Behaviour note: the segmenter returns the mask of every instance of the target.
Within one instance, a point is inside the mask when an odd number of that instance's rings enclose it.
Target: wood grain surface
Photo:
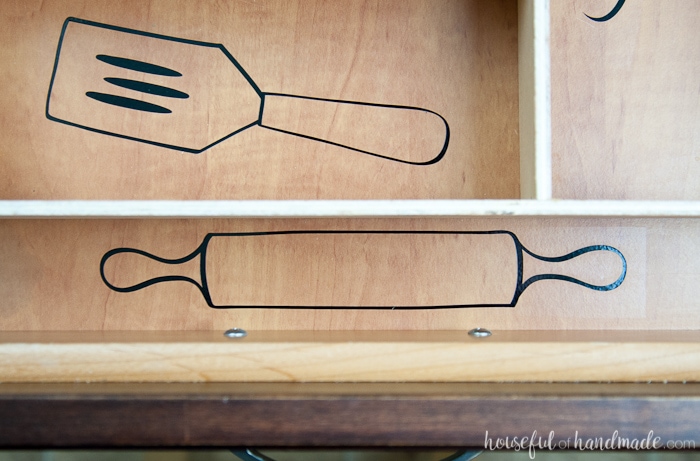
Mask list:
[[[500,329],[611,329],[670,330],[697,329],[700,325],[697,283],[700,225],[697,219],[523,218],[403,219],[352,219],[116,220],[5,220],[0,222],[1,330],[224,330],[231,327],[268,330],[420,330],[469,329],[478,326]],[[622,251],[627,261],[627,277],[616,290],[601,292],[559,280],[539,280],[526,288],[514,308],[426,309],[411,311],[384,309],[273,309],[263,308],[211,309],[197,286],[181,280],[160,283],[129,293],[114,292],[101,281],[100,262],[106,252],[119,247],[136,248],[164,258],[179,259],[195,251],[210,232],[251,232],[325,229],[329,230],[478,231],[507,230],[513,232],[527,249],[544,256],[560,256],[590,245],[610,245]],[[620,260],[612,254],[612,259],[586,259],[588,255],[563,263],[562,272],[592,282],[610,283],[620,274]],[[524,259],[524,277],[553,271],[552,263]],[[160,267],[137,266],[123,266],[138,281],[160,274]],[[454,272],[456,266],[437,264],[433,273],[452,279],[475,277]],[[405,284],[407,279],[420,286],[420,275],[403,266],[396,268],[396,278]],[[357,289],[370,288],[372,280],[353,274]],[[179,275],[199,277],[197,264],[185,267]],[[298,288],[309,290],[322,297],[328,295],[315,284]],[[313,255],[299,246],[300,261]],[[286,286],[292,286],[296,276],[293,268]],[[259,258],[273,247],[260,246]],[[380,287],[391,298],[392,286]]]
[[[5,1],[0,15],[0,58],[5,64],[0,73],[0,199],[222,199],[415,198],[517,198],[519,193],[517,1],[511,0],[372,1],[284,1],[242,2],[153,0],[145,1],[23,1]],[[440,114],[450,124],[449,148],[440,162],[426,167],[401,163],[255,125],[198,154],[103,134],[48,120],[45,111],[59,39],[67,17],[198,42],[223,45],[262,92],[421,108]],[[187,148],[201,147],[259,118],[260,98],[220,50],[70,23],[66,31],[48,111],[55,119],[134,138]],[[277,128],[298,130],[306,134],[409,161],[424,162],[434,157],[444,141],[445,126],[436,116],[426,112],[395,118],[392,111],[348,111],[329,106],[320,109],[275,103],[270,96],[264,122]],[[121,54],[117,57],[169,65],[184,76],[175,78],[122,69],[95,59],[96,55]],[[88,91],[151,102],[175,112],[154,114],[102,103],[85,96]],[[154,96],[116,86],[103,78],[117,78],[162,86],[188,94],[188,100]]]
[[[697,415],[700,403],[698,385],[646,384],[458,384],[432,383],[349,384],[229,383],[225,384],[180,384],[0,385],[0,444],[4,447],[163,447],[391,447],[483,447],[486,431],[493,437],[530,437],[535,430],[547,440],[552,430],[554,443],[601,437],[608,440],[616,430],[619,437],[646,439],[651,429],[662,443],[680,440],[697,440]]]
[[[627,2],[613,18],[605,22],[593,22],[584,15],[603,16],[613,9],[618,0],[551,1],[552,28],[551,45],[552,67],[552,124],[554,197],[584,199],[700,199],[700,35],[697,31],[700,13],[695,0],[643,1]]]
[[[249,331],[245,338],[228,338],[221,332],[0,332],[0,375],[5,383],[78,382],[700,382],[700,336],[696,331],[676,332],[668,331],[646,332],[625,331],[585,332],[532,331],[522,332],[494,330],[491,337],[475,338],[462,331],[398,332],[318,332],[306,331],[284,332]]]

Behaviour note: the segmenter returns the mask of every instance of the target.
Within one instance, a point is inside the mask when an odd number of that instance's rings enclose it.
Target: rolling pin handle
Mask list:
[[[613,290],[620,286],[626,277],[627,269],[627,263],[623,254],[616,248],[606,245],[594,245],[585,247],[565,255],[557,257],[547,257],[535,254],[522,246],[523,251],[534,258],[544,262],[558,263],[570,260],[587,253],[598,251],[605,251],[614,253],[620,258],[621,264],[621,272],[617,279],[613,282],[606,285],[598,285],[586,282],[574,277],[566,275],[553,273],[540,274],[532,276],[521,284],[516,294],[516,298],[530,285],[536,281],[545,280],[561,280],[576,284],[597,291],[608,291]]]
[[[189,277],[181,275],[163,275],[151,278],[141,282],[129,286],[119,287],[109,281],[105,273],[105,264],[112,258],[127,255],[137,255],[138,258],[144,258],[167,265],[173,265],[182,264],[191,260],[201,253],[199,248],[191,254],[183,258],[177,259],[165,259],[141,250],[130,248],[116,248],[105,253],[100,262],[100,274],[103,281],[110,289],[122,293],[133,292],[160,282],[175,281],[186,281],[195,285],[202,291],[202,285],[197,281]]]

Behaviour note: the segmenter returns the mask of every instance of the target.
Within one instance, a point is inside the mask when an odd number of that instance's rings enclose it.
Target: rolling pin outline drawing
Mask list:
[[[207,284],[206,263],[207,248],[211,239],[218,237],[239,237],[314,234],[324,235],[381,234],[464,235],[506,235],[511,237],[515,246],[517,261],[517,280],[512,301],[506,304],[461,304],[426,306],[351,306],[352,309],[420,309],[514,307],[525,289],[535,282],[543,280],[559,280],[568,282],[601,292],[613,290],[621,285],[627,274],[627,263],[623,254],[616,248],[606,245],[593,245],[584,247],[559,257],[547,257],[536,254],[524,247],[515,234],[506,230],[484,231],[351,231],[322,230],[309,231],[293,231],[252,232],[236,233],[208,233],[200,246],[187,256],[177,259],[162,258],[141,250],[132,248],[116,248],[105,253],[100,262],[100,274],[103,281],[111,290],[123,293],[133,292],[157,283],[171,281],[184,281],[194,284],[201,292],[209,307],[220,309],[252,307],[256,308],[333,309],[344,308],[341,306],[274,305],[270,306],[252,305],[229,305],[223,306],[214,304]],[[549,273],[534,275],[523,282],[523,252],[538,260],[555,263],[567,261],[592,251],[608,251],[618,255],[622,265],[620,276],[613,282],[606,285],[594,285],[566,275]],[[108,281],[104,269],[106,263],[113,255],[131,253],[147,257],[160,263],[176,265],[190,261],[200,256],[200,282],[187,276],[175,275],[156,277],[128,287],[118,287]]]
[[[68,17],[64,22],[57,48],[46,104],[45,117],[50,120],[71,126],[102,134],[195,154],[200,153],[256,125],[271,130],[340,147],[365,154],[402,163],[414,165],[431,165],[441,160],[447,151],[450,138],[450,131],[448,121],[438,113],[428,109],[418,107],[321,98],[281,93],[263,92],[227,49],[221,44],[185,39],[126,28],[72,17]],[[259,116],[257,120],[239,128],[202,148],[184,147],[100,129],[53,116],[50,112],[50,100],[59,66],[59,62],[66,31],[70,23],[75,23],[167,41],[210,48],[217,48],[226,56],[255,91],[260,98]],[[372,152],[340,143],[263,124],[265,100],[269,96],[359,106],[424,112],[438,117],[444,125],[445,133],[444,142],[439,152],[432,158],[426,161],[412,161]],[[114,66],[160,76],[173,77],[182,76],[180,72],[160,65],[124,58],[106,55],[96,55],[96,59]],[[89,98],[108,104],[145,112],[167,114],[173,112],[163,106],[135,99],[90,91],[85,94]],[[163,97],[185,99],[190,96],[181,91],[157,85],[131,80],[107,77],[105,81],[119,87]]]

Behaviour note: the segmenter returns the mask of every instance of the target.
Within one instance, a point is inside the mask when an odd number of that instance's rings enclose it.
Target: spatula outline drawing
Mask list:
[[[449,124],[443,116],[431,110],[414,106],[387,104],[324,98],[262,91],[246,71],[222,44],[186,39],[132,29],[73,17],[69,17],[64,22],[58,44],[46,102],[45,115],[49,120],[101,134],[195,154],[203,152],[252,127],[257,126],[282,133],[328,144],[376,157],[412,165],[430,165],[438,162],[443,158],[448,148],[450,137]],[[211,140],[206,145],[197,147],[180,145],[143,138],[130,134],[117,132],[73,121],[69,117],[52,115],[51,100],[57,75],[60,66],[62,49],[68,28],[73,23],[158,40],[219,50],[241,74],[260,99],[258,119],[243,126],[239,126],[224,136]],[[421,157],[428,160],[417,161],[368,150],[328,139],[267,125],[263,121],[266,98],[286,98],[351,107],[363,107],[369,109],[402,111],[415,111],[437,117],[444,127],[444,141],[435,153],[421,153]],[[144,114],[159,114],[165,116],[173,112],[160,99],[165,98],[187,99],[189,95],[183,91],[161,85],[129,79],[108,77],[103,79],[115,87],[138,92],[138,96],[153,95],[153,102],[129,97],[93,91],[88,91],[83,95],[92,100],[133,111],[139,111]],[[183,74],[177,70],[161,64],[105,54],[98,54],[93,58],[115,67],[140,72],[146,75],[177,78]]]
[[[142,250],[131,248],[115,248],[105,253],[100,262],[100,275],[105,285],[113,291],[124,293],[134,292],[161,282],[184,281],[195,285],[203,296],[209,307],[219,309],[244,308],[344,309],[396,309],[400,310],[419,309],[471,308],[514,308],[523,293],[534,282],[546,280],[557,280],[572,283],[593,290],[603,292],[614,290],[622,284],[627,274],[627,261],[621,251],[609,245],[592,245],[580,248],[562,256],[553,257],[541,256],[527,249],[513,232],[504,230],[482,231],[394,231],[372,230],[368,231],[342,230],[295,230],[287,231],[217,233],[207,234],[200,245],[191,253],[183,258],[173,259],[162,258]],[[320,238],[347,235],[363,235],[411,235],[428,236],[432,235],[453,236],[461,235],[491,237],[504,237],[512,239],[515,254],[517,271],[512,299],[508,302],[486,302],[470,304],[410,305],[361,305],[341,306],[284,304],[264,305],[257,304],[253,305],[243,304],[218,305],[213,301],[207,275],[207,256],[211,240],[221,238],[263,238],[275,236],[313,235]],[[525,255],[544,262],[557,263],[568,261],[582,255],[596,251],[609,252],[618,256],[621,264],[620,274],[616,280],[603,286],[589,283],[568,275],[553,273],[543,273],[534,275],[524,280],[523,267]],[[152,278],[130,286],[117,286],[108,280],[104,267],[110,259],[125,254],[137,255],[167,265],[177,265],[186,263],[200,257],[199,280],[183,275],[167,275]]]

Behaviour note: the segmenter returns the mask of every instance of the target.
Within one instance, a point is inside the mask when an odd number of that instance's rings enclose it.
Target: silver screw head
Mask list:
[[[229,338],[242,338],[247,336],[247,331],[243,329],[239,328],[233,328],[226,331],[225,330],[224,336],[228,337]]]
[[[492,335],[491,331],[485,328],[474,328],[467,333],[471,336],[479,338],[484,337],[488,337]]]

